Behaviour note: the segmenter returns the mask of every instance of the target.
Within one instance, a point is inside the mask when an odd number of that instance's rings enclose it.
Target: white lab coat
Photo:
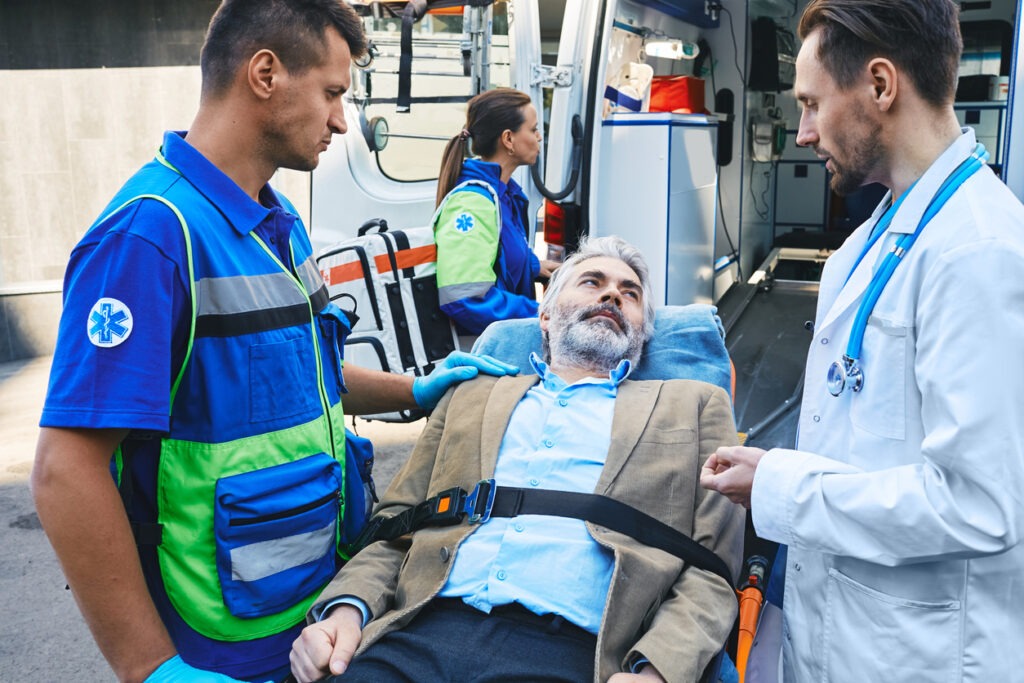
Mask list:
[[[783,656],[785,681],[1024,681],[1024,519],[1024,207],[986,166],[966,182],[925,229],[893,275],[869,318],[860,361],[865,374],[862,392],[834,397],[826,390],[827,368],[845,352],[855,314],[880,254],[896,240],[892,233],[879,240],[843,286],[881,209],[826,262],[806,371],[797,450],[773,449],[759,462],[752,493],[753,521],[760,536],[790,545],[784,599]],[[974,149],[975,135],[969,128],[931,167],[907,196],[888,232],[911,233],[944,178]]]

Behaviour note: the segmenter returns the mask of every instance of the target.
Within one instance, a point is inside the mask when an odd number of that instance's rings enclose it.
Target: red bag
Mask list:
[[[705,83],[704,79],[691,76],[654,76],[651,85],[650,112],[701,113],[709,113],[705,108]]]

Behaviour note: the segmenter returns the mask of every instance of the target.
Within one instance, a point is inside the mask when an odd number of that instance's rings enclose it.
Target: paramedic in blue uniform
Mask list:
[[[538,260],[528,245],[528,199],[511,175],[518,168],[536,163],[541,141],[537,112],[528,95],[515,89],[499,88],[476,95],[468,104],[466,126],[446,146],[438,179],[437,208],[433,221],[437,251],[437,275],[441,308],[455,323],[461,335],[478,335],[494,320],[537,317],[538,309],[533,282],[549,276],[558,263]],[[470,150],[475,156],[466,158]]]
[[[796,449],[723,448],[707,463],[701,483],[750,507],[758,535],[788,545],[783,606],[782,653],[786,681],[1019,681],[1024,670],[1024,649],[1015,643],[1024,596],[1024,419],[1024,206],[979,158],[974,131],[960,128],[953,106],[961,47],[957,4],[950,0],[813,0],[802,15],[794,92],[803,107],[797,142],[813,148],[832,174],[832,188],[842,194],[874,181],[891,190],[873,214],[825,264],[808,359]]]
[[[120,681],[281,681],[288,673],[288,652],[313,597],[335,572],[344,457],[343,407],[350,414],[419,406],[430,409],[449,385],[485,370],[503,372],[486,359],[457,355],[428,378],[411,379],[345,365],[343,379],[338,345],[347,325],[327,298],[304,227],[291,204],[266,184],[279,167],[310,172],[335,135],[346,131],[341,97],[350,84],[350,61],[366,47],[360,18],[341,0],[225,0],[211,21],[201,59],[202,87],[199,111],[188,133],[167,132],[157,157],[129,180],[71,254],[65,281],[64,305],[32,480],[38,513],[96,642]]]

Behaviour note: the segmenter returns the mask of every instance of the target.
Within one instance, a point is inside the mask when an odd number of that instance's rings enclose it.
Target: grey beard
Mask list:
[[[642,329],[632,325],[620,315],[619,320],[624,328],[620,331],[603,317],[587,317],[596,310],[600,310],[602,305],[569,311],[555,305],[551,313],[549,341],[552,363],[592,370],[603,373],[612,371],[625,358],[634,364],[638,362],[644,342]]]

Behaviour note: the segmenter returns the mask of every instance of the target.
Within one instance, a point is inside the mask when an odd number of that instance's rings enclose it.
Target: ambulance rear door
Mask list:
[[[366,220],[383,218],[394,229],[428,226],[435,207],[436,182],[445,144],[464,126],[466,104],[472,96],[491,87],[512,86],[531,93],[539,112],[543,107],[540,85],[531,86],[532,66],[541,62],[538,0],[470,0],[464,7],[449,0],[430,0],[412,26],[406,52],[411,55],[407,98],[401,98],[404,2],[351,3],[362,16],[373,58],[353,67],[353,87],[345,97],[345,113],[349,131],[331,145],[312,174],[310,233],[316,250],[351,237]],[[516,177],[530,195],[535,210],[541,205],[525,168]]]

